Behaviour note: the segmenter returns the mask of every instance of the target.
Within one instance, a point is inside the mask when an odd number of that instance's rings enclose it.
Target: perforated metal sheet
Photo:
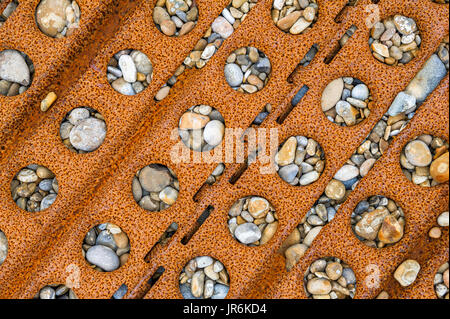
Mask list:
[[[79,298],[110,298],[122,283],[129,287],[127,298],[181,298],[178,288],[178,276],[184,264],[194,256],[210,255],[220,260],[228,270],[231,280],[228,298],[305,298],[303,275],[310,263],[318,257],[335,256],[344,259],[354,270],[358,280],[356,298],[373,298],[383,289],[398,298],[434,298],[433,277],[438,267],[448,259],[448,228],[439,240],[430,241],[426,233],[435,223],[436,217],[448,207],[448,183],[428,189],[415,186],[404,177],[398,161],[402,147],[417,134],[429,133],[448,139],[448,102],[449,82],[448,75],[428,98],[408,125],[394,140],[387,151],[341,207],[334,220],[325,227],[300,262],[288,274],[284,268],[284,257],[276,251],[321,194],[329,180],[351,155],[386,111],[397,93],[403,90],[448,33],[448,5],[439,5],[427,0],[379,1],[380,18],[400,13],[415,19],[421,32],[423,42],[418,56],[405,66],[391,67],[377,62],[372,56],[368,45],[369,31],[365,24],[367,0],[350,7],[339,24],[333,20],[346,4],[347,0],[319,1],[319,18],[310,32],[295,36],[283,33],[274,24],[270,16],[272,0],[260,0],[237,30],[225,42],[204,68],[189,70],[179,79],[166,99],[156,104],[154,97],[227,4],[228,0],[197,0],[199,20],[194,30],[184,37],[168,38],[157,30],[151,18],[155,1],[78,0],[82,13],[79,30],[69,37],[58,40],[44,36],[34,23],[34,10],[39,0],[20,1],[19,7],[0,29],[0,49],[13,48],[25,52],[33,61],[36,69],[32,85],[24,94],[14,97],[0,97],[1,109],[0,228],[8,238],[9,250],[7,258],[0,268],[0,296],[6,298],[32,298],[43,285],[65,282],[74,264],[80,269],[80,287],[73,289]],[[260,127],[278,129],[280,142],[292,135],[306,135],[318,141],[325,151],[326,168],[318,181],[305,187],[293,187],[282,181],[277,175],[260,175],[260,162],[251,165],[234,185],[228,182],[240,164],[226,164],[225,173],[217,183],[203,190],[195,203],[192,198],[217,164],[199,163],[172,163],[169,151],[178,140],[169,138],[183,112],[192,105],[208,104],[221,112],[228,128],[247,128],[266,103],[272,104],[273,111]],[[350,213],[360,200],[378,193],[396,200],[404,210],[407,220],[404,239],[392,247],[374,251],[358,241],[351,232]],[[320,108],[320,93],[332,79],[348,75],[360,79],[369,86],[375,102],[368,119],[354,127],[340,128],[327,120]],[[249,195],[264,196],[275,207],[279,220],[278,230],[270,242],[260,247],[246,247],[232,239],[227,226],[227,211],[235,200]],[[82,239],[91,227],[102,222],[112,222],[120,226],[130,237],[131,253],[128,263],[113,273],[99,273],[89,267],[81,254]],[[30,163],[45,165],[57,175],[60,190],[56,201],[47,211],[31,214],[20,210],[10,196],[9,184],[16,172]],[[131,180],[137,170],[150,163],[160,163],[173,168],[180,182],[180,193],[177,202],[167,210],[151,213],[140,208],[131,195]],[[226,58],[235,49],[248,45],[256,47],[267,55],[272,65],[272,73],[266,88],[252,95],[236,93],[226,82],[223,73]],[[104,116],[108,129],[105,141],[97,151],[87,154],[74,154],[63,145],[59,136],[59,126],[66,113],[73,108],[86,105],[95,108]],[[147,54],[154,66],[153,82],[142,94],[126,97],[113,90],[106,80],[106,65],[111,55],[124,48],[138,49]],[[402,289],[392,276],[395,268],[406,258],[416,258],[423,267],[414,285]],[[179,228],[167,246],[156,251],[149,263],[144,262],[145,256],[172,222],[177,222]],[[343,34],[352,24],[358,27],[357,31],[329,64],[323,62]],[[275,121],[303,85],[311,88],[280,126]],[[286,80],[313,43],[321,47],[313,62],[292,76],[292,84]],[[179,242],[190,230],[198,217],[209,204],[215,208],[186,246]],[[380,267],[380,288],[369,288],[365,281],[370,263]],[[50,91],[55,91],[59,98],[45,114],[39,111],[39,102]],[[149,291],[146,282],[160,265],[166,271]]]

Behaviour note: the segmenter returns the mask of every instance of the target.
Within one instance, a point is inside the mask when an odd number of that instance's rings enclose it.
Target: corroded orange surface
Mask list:
[[[320,257],[335,256],[343,259],[356,272],[357,281],[356,298],[373,298],[384,288],[393,298],[435,298],[433,279],[437,268],[449,258],[448,229],[439,240],[430,240],[427,234],[441,212],[448,210],[449,183],[426,189],[413,185],[402,173],[398,159],[403,146],[412,138],[424,132],[449,139],[449,80],[448,75],[419,109],[408,125],[393,141],[386,152],[340,208],[335,218],[324,228],[300,262],[289,273],[284,270],[284,257],[277,252],[282,243],[322,193],[329,180],[348,159],[389,107],[397,93],[403,90],[448,33],[449,6],[436,4],[429,0],[382,0],[377,3],[382,18],[398,13],[414,18],[421,32],[422,42],[419,55],[405,66],[391,67],[374,60],[368,45],[369,31],[366,24],[368,0],[360,0],[357,6],[349,7],[338,24],[333,20],[348,0],[320,1],[318,19],[310,32],[296,36],[284,33],[275,26],[270,15],[272,0],[260,0],[240,26],[225,42],[204,68],[189,70],[177,82],[166,99],[157,103],[153,97],[170,77],[227,4],[229,0],[197,0],[199,20],[193,31],[182,37],[166,37],[157,30],[151,17],[155,1],[77,0],[82,12],[79,29],[71,36],[61,39],[49,38],[40,32],[34,21],[34,11],[39,0],[24,0],[0,29],[0,50],[11,48],[23,51],[33,60],[36,69],[32,85],[25,93],[14,97],[0,96],[0,204],[0,228],[8,238],[9,249],[7,258],[0,268],[0,298],[32,298],[44,285],[65,282],[72,264],[80,268],[80,288],[73,288],[79,298],[110,298],[122,283],[129,287],[127,298],[181,298],[177,279],[182,268],[193,256],[210,255],[224,263],[230,275],[231,285],[227,298],[307,298],[303,289],[303,275],[311,262]],[[226,164],[224,175],[215,185],[206,187],[194,201],[193,197],[214,168],[216,164],[196,163],[172,163],[170,155],[171,147],[180,140],[169,138],[183,112],[193,105],[208,104],[222,113],[228,128],[247,128],[266,103],[272,104],[273,111],[260,127],[278,129],[280,142],[292,135],[305,135],[314,139],[323,147],[326,158],[326,169],[316,183],[302,187],[289,186],[275,174],[260,175],[260,162],[253,163],[233,185],[228,182],[240,164]],[[350,215],[357,203],[368,196],[379,194],[392,198],[403,208],[407,221],[404,238],[392,247],[374,250],[359,242],[350,229]],[[250,195],[259,195],[269,200],[278,212],[279,228],[269,243],[259,247],[245,247],[232,238],[227,226],[227,211],[235,200]],[[338,127],[326,119],[320,107],[321,92],[328,83],[339,76],[353,76],[367,84],[374,100],[369,119],[352,127]],[[92,226],[104,222],[111,222],[120,226],[130,237],[131,254],[127,264],[112,273],[100,273],[90,268],[81,254],[81,244],[86,233]],[[9,185],[17,170],[31,163],[43,164],[56,174],[59,184],[59,194],[54,204],[47,210],[33,214],[20,210],[11,198]],[[174,205],[162,212],[148,212],[138,206],[131,193],[131,181],[137,170],[151,163],[160,163],[172,168],[180,181],[180,194]],[[58,126],[66,113],[77,106],[93,107],[104,116],[108,129],[105,141],[97,151],[86,154],[74,154],[61,143]],[[264,52],[271,61],[272,69],[270,80],[264,89],[252,95],[235,92],[225,81],[223,70],[228,55],[241,46],[254,46]],[[127,47],[145,52],[154,65],[153,81],[146,90],[136,96],[124,96],[112,89],[106,80],[106,67],[111,55]],[[395,268],[406,258],[416,258],[423,267],[413,286],[402,288],[392,277]],[[155,251],[147,264],[145,256],[173,221],[180,227],[166,247]],[[308,85],[309,91],[281,125],[275,121],[287,108],[292,98],[303,85]],[[328,65],[323,62],[351,24],[359,28]],[[179,242],[192,228],[197,218],[210,205],[215,208],[186,246]],[[321,48],[310,65],[297,71],[286,81],[313,43]],[[380,268],[380,286],[372,289],[364,282],[372,263]],[[40,111],[39,104],[49,91],[55,91],[59,98],[46,113]],[[146,282],[160,265],[166,271],[149,291]]]

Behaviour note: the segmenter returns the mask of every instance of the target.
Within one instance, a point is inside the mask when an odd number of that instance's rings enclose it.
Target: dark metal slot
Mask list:
[[[165,268],[161,266],[159,266],[156,270],[152,276],[147,282],[148,286],[149,286],[146,292],[146,293],[153,287],[163,274],[165,272]]]
[[[297,65],[293,72],[288,76],[287,81],[289,83],[293,83],[293,79],[295,75],[296,74],[297,74],[302,67],[306,67],[313,60],[319,49],[319,48],[318,44],[313,44],[311,47],[302,59]]]
[[[128,291],[128,289],[127,285],[123,284],[122,284],[113,295],[111,298],[112,299],[121,299],[125,296]]]
[[[348,2],[341,10],[336,16],[334,20],[336,23],[340,23],[342,22],[344,17],[347,15],[349,8],[349,7],[353,7],[356,6],[359,0],[349,0]]]
[[[324,62],[326,64],[330,64],[341,49],[353,35],[357,28],[355,25],[352,25],[344,34],[339,41],[335,45],[332,51],[325,57]]]
[[[166,245],[167,245],[170,240],[170,239],[176,232],[178,228],[178,224],[174,222],[170,224],[163,234],[161,236],[158,241],[157,241],[146,255],[143,260],[148,263],[150,262],[152,255],[157,247],[162,247]]]
[[[276,122],[281,125],[294,108],[301,100],[305,95],[308,92],[309,88],[307,85],[303,85],[291,100],[291,102],[283,113],[278,117]]]
[[[239,167],[237,171],[233,174],[229,180],[229,183],[233,185],[234,185],[241,176],[245,171],[248,167],[248,159],[246,159]]]
[[[203,212],[196,221],[194,225],[187,235],[182,238],[181,243],[184,245],[186,245],[197,231],[210,215],[214,208],[213,206],[209,205]]]

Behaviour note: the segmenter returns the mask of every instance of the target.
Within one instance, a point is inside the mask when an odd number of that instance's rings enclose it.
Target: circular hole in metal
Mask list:
[[[198,9],[195,0],[161,0],[156,2],[153,12],[153,20],[158,30],[167,36],[175,37],[182,36],[193,30],[197,23],[198,19]]]
[[[179,189],[179,182],[174,172],[169,168],[161,164],[150,164],[139,170],[133,178],[132,183],[132,193],[135,200],[141,208],[149,211],[156,212],[161,211],[168,208],[174,204],[178,197]]]
[[[271,12],[272,20],[279,29],[286,33],[295,35],[299,34],[303,34],[309,31],[317,20],[318,16],[318,5],[316,0],[274,0],[273,3]]]
[[[370,31],[369,43],[371,51],[375,59],[388,65],[403,65],[409,63],[413,58],[417,56],[422,42],[418,27],[414,19],[402,15],[396,14],[374,24]]]
[[[275,157],[275,162],[278,174],[285,182],[295,186],[306,186],[318,180],[324,169],[325,165],[325,156],[322,148],[314,139],[303,136],[291,136],[282,144],[281,144]]]
[[[73,290],[69,288],[64,284],[52,284],[50,285],[45,286],[35,295],[34,299],[78,299],[76,295]]]
[[[351,227],[356,237],[367,246],[377,248],[389,247],[397,243],[403,238],[406,221],[405,215],[401,207],[393,200],[380,195],[374,195],[358,203],[351,216]]]
[[[342,126],[352,126],[357,124],[369,117],[370,113],[369,105],[372,100],[369,89],[363,82],[356,78],[352,77],[341,77],[332,81],[327,85],[322,93],[321,102],[322,110],[327,118],[327,119],[336,124]]]
[[[221,262],[214,258],[209,256],[200,256],[190,260],[181,271],[179,279],[179,289],[184,299],[224,299],[228,294],[230,283],[229,275],[225,267]]]
[[[107,129],[105,120],[99,112],[89,107],[78,107],[68,112],[62,121],[60,127],[60,136],[64,145],[72,151],[79,153],[86,153],[94,151],[100,147],[106,136]]]
[[[304,276],[304,288],[307,296],[311,299],[351,299],[354,297],[356,290],[356,277],[353,271],[345,262],[338,258],[334,257],[326,257],[315,260],[309,267]]]
[[[180,117],[178,130],[180,138],[186,146],[195,151],[210,151],[222,142],[224,136],[225,130],[224,118],[219,111],[212,107],[207,105],[198,105],[190,108]]]
[[[79,24],[81,13],[79,6],[76,1],[62,0],[41,0],[36,8],[35,15],[36,22],[41,32],[50,37],[57,38],[62,38],[71,35],[79,26]]]
[[[54,173],[46,167],[36,164],[31,164],[21,169],[16,175],[15,175],[10,184],[11,190],[11,195],[18,207],[29,212],[35,212],[42,211],[50,207],[56,199],[58,192],[58,183]]]
[[[233,89],[239,92],[251,94],[262,90],[268,82],[271,72],[271,63],[265,54],[256,48],[252,47],[241,47],[233,52],[227,59],[224,71],[226,81]]]
[[[0,52],[0,94],[6,96],[14,96],[24,93],[31,85],[34,74],[34,65],[30,58],[24,53],[20,51],[12,49],[8,49]]]
[[[447,141],[441,138],[426,134],[414,138],[405,145],[400,156],[400,164],[403,172],[407,178],[415,184],[425,187],[435,186],[441,183],[446,183],[449,179],[449,145]]]
[[[107,79],[114,90],[124,95],[134,95],[140,93],[145,90],[152,81],[153,71],[152,63],[146,54],[138,50],[127,49],[125,50],[121,50],[112,56],[107,65]]]
[[[267,199],[257,196],[248,196],[238,200],[233,204],[228,213],[228,227],[233,237],[240,243],[252,247],[266,244],[274,235],[278,227],[278,219],[274,208]]]
[[[82,253],[89,265],[94,269],[101,272],[110,272],[116,270],[122,266],[127,262],[130,252],[130,245],[128,235],[118,226],[111,223],[104,223],[95,226],[88,231],[82,243]]]

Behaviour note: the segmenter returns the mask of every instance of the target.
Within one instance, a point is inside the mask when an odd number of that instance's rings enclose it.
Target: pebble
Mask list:
[[[90,248],[86,253],[86,258],[88,262],[95,265],[108,272],[116,270],[120,265],[119,257],[117,256],[111,248],[105,246],[97,245]]]
[[[234,31],[233,26],[228,22],[226,18],[219,16],[214,21],[211,26],[213,32],[214,32],[220,35],[221,37],[225,39],[229,37]]]
[[[350,180],[353,178],[357,177],[359,174],[359,170],[357,167],[350,165],[345,165],[335,174],[334,179],[341,181],[341,182]]]
[[[396,97],[392,103],[387,113],[391,116],[395,116],[399,114],[407,112],[416,108],[416,98],[412,95],[410,95],[404,92],[400,92]]]
[[[8,250],[8,242],[5,234],[0,229],[0,266],[4,262],[7,256]]]
[[[439,183],[443,183],[448,181],[449,179],[449,152],[446,152],[446,153],[440,156],[431,163],[430,170],[430,174],[433,179],[434,180]]]
[[[378,208],[373,211],[369,212],[362,215],[362,219],[358,222],[354,228],[356,234],[368,240],[372,240],[372,241],[376,239],[379,231],[385,218],[389,215],[389,211],[384,207],[382,208]]]
[[[118,64],[121,70],[123,78],[126,82],[132,83],[136,82],[137,78],[137,70],[133,60],[131,56],[127,55],[123,54],[125,55],[121,55],[119,59]]]
[[[198,19],[198,10],[195,1],[173,0],[161,0],[157,2],[153,12],[153,20],[157,28],[164,34],[168,36],[181,36],[186,34],[194,28]]]
[[[225,65],[225,78],[229,85],[233,87],[238,86],[243,82],[244,75],[243,74],[240,67],[236,64],[232,63]]]
[[[220,121],[216,120],[212,120],[206,125],[203,133],[203,137],[206,143],[210,144],[208,145],[216,146],[221,143],[222,139],[223,139],[225,127],[223,123]]]
[[[234,235],[240,242],[247,245],[255,242],[261,239],[262,234],[261,233],[260,229],[255,224],[251,223],[243,223],[245,224],[238,225],[235,230]]]
[[[442,227],[449,227],[449,213],[448,211],[440,214],[437,220],[438,225]]]
[[[40,30],[46,35],[51,37],[60,38],[70,34],[69,30],[72,29],[77,28],[80,18],[80,12],[78,4],[74,1],[64,0],[41,0],[36,9],[36,22]]]
[[[74,148],[87,152],[95,151],[103,142],[106,136],[106,125],[104,121],[94,118],[90,117],[81,121],[73,127],[71,131],[69,136],[70,142]]]
[[[170,172],[166,169],[162,167],[157,167],[147,166],[140,170],[139,177],[139,182],[143,189],[149,192],[160,192],[171,183],[171,179]]]
[[[296,137],[292,136],[283,144],[283,145],[280,149],[276,155],[275,160],[277,164],[283,166],[291,164],[294,161],[296,153],[297,141]]]
[[[17,83],[21,85],[26,86],[30,85],[31,81],[31,76],[30,69],[27,63],[22,55],[16,50],[4,50],[0,52],[0,78],[7,81]]]
[[[421,267],[417,261],[409,259],[409,260],[404,261],[403,263],[399,265],[394,274],[394,278],[404,287],[406,287],[412,284],[416,279]]]
[[[325,189],[325,194],[330,198],[336,200],[340,200],[344,198],[346,192],[345,187],[341,182],[335,179],[332,179],[327,185]]]

